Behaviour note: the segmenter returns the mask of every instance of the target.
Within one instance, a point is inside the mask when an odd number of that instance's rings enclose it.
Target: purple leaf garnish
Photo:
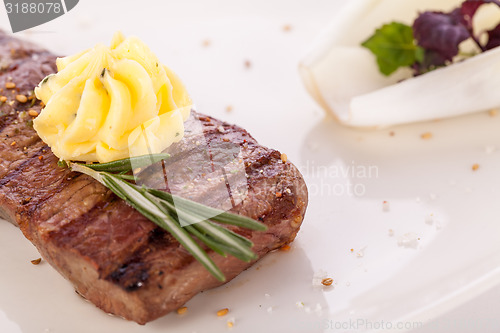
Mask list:
[[[413,42],[406,37],[402,43],[402,37],[395,36],[396,31],[383,31],[378,29],[375,34],[361,45],[369,48],[376,56],[380,71],[387,76],[400,67],[408,66],[414,69],[414,75],[420,75],[436,68],[450,64],[459,53],[459,45],[464,41],[470,39],[475,43],[481,52],[500,46],[500,24],[491,30],[485,32],[489,38],[486,44],[482,44],[473,30],[473,19],[479,8],[484,4],[493,3],[500,7],[500,0],[465,0],[460,6],[449,12],[433,11],[426,11],[419,14],[411,29],[413,33]],[[387,40],[391,41],[390,48],[387,44]],[[401,54],[407,55],[403,60]],[[387,23],[384,27],[390,27]],[[407,32],[408,29],[400,30]],[[412,60],[414,61],[408,64]]]
[[[471,37],[470,33],[464,25],[460,15],[457,15],[460,9],[457,9],[450,13],[438,12],[425,12],[419,15],[413,25],[413,32],[418,45],[425,49],[436,53],[444,60],[450,61],[457,55],[459,50],[458,45],[463,41]]]
[[[500,46],[500,24],[491,30],[487,32],[488,36],[488,41],[484,48],[487,50],[489,50],[498,46]]]

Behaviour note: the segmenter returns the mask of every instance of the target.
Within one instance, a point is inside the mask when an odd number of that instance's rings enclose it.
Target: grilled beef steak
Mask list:
[[[221,284],[172,237],[145,218],[97,182],[85,175],[73,172],[57,166],[57,159],[32,128],[32,118],[28,110],[41,111],[40,105],[32,96],[34,87],[47,75],[55,71],[55,57],[49,52],[0,32],[0,95],[8,97],[0,106],[0,216],[17,225],[50,264],[72,283],[79,294],[107,312],[144,324],[178,308],[199,292]],[[269,227],[266,232],[255,232],[234,227],[230,228],[250,239],[255,245],[253,249],[259,257],[293,240],[301,225],[307,204],[307,190],[301,174],[290,162],[282,161],[280,152],[259,145],[244,129],[193,112],[186,125],[186,134],[182,141],[171,147],[172,157],[162,167],[167,179],[145,170],[145,182],[152,182],[182,196],[217,207],[227,205],[227,199],[217,193],[229,193],[231,211],[262,221]],[[207,249],[211,257],[229,281],[251,265],[231,256],[225,258]],[[244,176],[238,178],[236,172],[230,188],[232,172],[220,177],[220,171],[235,159],[243,166]],[[226,150],[228,142],[232,145],[234,159],[219,158],[220,153]],[[199,165],[202,172],[190,177],[187,165]],[[30,99],[26,102],[16,100],[16,95],[25,95]],[[217,191],[222,187],[228,191]]]

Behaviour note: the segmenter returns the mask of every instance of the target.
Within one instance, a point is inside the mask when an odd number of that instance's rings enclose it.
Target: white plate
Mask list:
[[[29,261],[40,256],[16,228],[7,223],[0,223],[0,333],[63,332],[225,332],[227,319],[235,318],[234,332],[330,332],[339,327],[361,332],[384,324],[416,326],[440,315],[498,284],[500,277],[500,177],[500,116],[492,117],[485,113],[442,121],[400,126],[391,130],[361,131],[344,128],[322,114],[302,87],[296,67],[305,48],[341,5],[341,1],[320,0],[289,3],[284,0],[238,3],[227,0],[207,3],[193,0],[173,3],[156,1],[145,3],[87,0],[80,3],[68,14],[20,36],[32,39],[61,54],[71,53],[99,42],[108,42],[115,29],[142,37],[165,63],[169,64],[184,79],[201,111],[245,127],[262,143],[283,151],[302,171],[310,188],[310,203],[303,226],[290,251],[271,254],[227,285],[201,294],[188,303],[188,313],[183,316],[172,314],[144,326],[108,316],[76,295],[69,284],[46,263],[34,267]],[[313,288],[313,276],[322,271],[335,280],[334,288]],[[411,232],[418,237],[415,248],[398,245],[398,238]],[[219,318],[214,313],[225,306],[231,310],[227,317]],[[425,141],[419,136],[430,131],[434,137]],[[208,48],[201,45],[206,38],[212,42]],[[0,17],[1,27],[7,28],[4,17]],[[383,200],[389,203],[388,212],[383,209]],[[481,165],[477,171],[471,171],[474,163]],[[245,60],[250,60],[251,68],[245,68]],[[282,31],[288,23],[292,31]],[[233,112],[224,111],[229,104]]]

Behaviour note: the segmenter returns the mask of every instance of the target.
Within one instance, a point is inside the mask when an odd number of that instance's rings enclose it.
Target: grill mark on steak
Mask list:
[[[42,155],[42,150],[48,149],[48,146],[44,146],[44,147],[40,149],[33,155],[24,160],[21,165],[11,172],[6,175],[1,179],[0,180],[0,186],[3,186],[10,182],[13,179],[18,176],[23,172],[25,168],[31,164],[32,164],[34,159],[38,159],[38,157]]]
[[[142,287],[144,283],[149,277],[149,266],[143,262],[139,261],[137,262],[131,262],[123,265],[118,269],[111,273],[108,279],[112,281],[113,283],[121,285],[125,290],[129,292],[137,290]]]
[[[4,128],[14,121],[18,116],[17,114],[9,112],[4,114],[3,112],[0,112],[0,133],[2,132]]]
[[[103,310],[143,324],[178,308],[199,292],[220,285],[172,236],[156,226],[101,185],[87,176],[57,167],[57,159],[38,137],[21,111],[29,107],[15,102],[0,106],[0,161],[0,214],[17,225],[50,264],[73,284],[77,292]],[[257,232],[230,226],[231,230],[250,239],[259,258],[294,239],[302,221],[307,204],[307,190],[300,174],[290,162],[282,163],[280,152],[262,146],[242,128],[194,112],[186,124],[186,134],[182,141],[169,147],[172,157],[160,166],[160,177],[155,178],[152,167],[143,173],[152,182],[184,197],[199,200],[207,197],[210,205],[219,206],[221,199],[215,190],[219,185],[224,188],[236,176],[229,174],[210,183],[198,178],[190,179],[182,167],[191,163],[201,163],[207,155],[211,157],[203,168],[209,178],[229,161],[221,152],[235,146],[244,164],[246,196],[242,202],[236,202],[234,192],[229,191],[233,212],[257,219],[269,226],[268,232]],[[10,100],[18,93],[27,94],[47,75],[55,70],[53,55],[33,45],[13,38],[0,31],[0,86],[9,80],[17,84],[14,94],[8,91]],[[233,257],[225,258],[209,250],[210,256],[230,280],[252,264],[243,262]],[[200,121],[203,132],[193,131]],[[41,107],[37,102],[32,108],[40,112]],[[10,145],[14,139],[18,145]]]

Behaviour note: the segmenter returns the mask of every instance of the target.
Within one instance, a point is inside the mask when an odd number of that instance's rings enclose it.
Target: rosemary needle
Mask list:
[[[137,167],[144,167],[168,158],[169,154],[153,154],[100,164],[84,164],[61,161],[60,166],[68,166],[71,170],[83,173],[97,180],[151,221],[168,232],[178,240],[180,244],[216,278],[220,281],[225,281],[225,277],[221,270],[217,267],[206,251],[199,246],[192,236],[212,250],[225,257],[229,254],[239,259],[247,262],[257,259],[257,255],[252,251],[253,242],[213,221],[223,224],[228,224],[252,230],[266,231],[267,227],[261,223],[249,218],[203,205],[199,203],[176,196],[170,193],[146,187],[140,187],[129,182],[135,177],[124,174]],[[182,225],[178,220],[182,220]]]

